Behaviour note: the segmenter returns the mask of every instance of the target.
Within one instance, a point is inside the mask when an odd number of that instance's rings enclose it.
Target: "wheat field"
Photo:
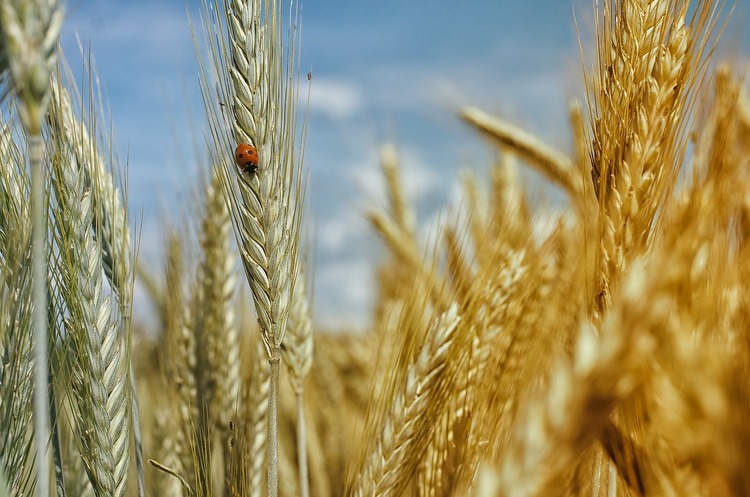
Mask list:
[[[56,43],[66,11],[56,0],[0,0],[0,67],[3,92],[0,149],[0,496],[117,497],[321,497],[748,496],[750,492],[750,104],[741,66],[715,56],[731,10],[719,0],[608,0],[594,3],[593,47],[582,47],[581,99],[570,102],[570,151],[559,150],[522,128],[473,106],[457,109],[455,116],[486,139],[495,156],[488,179],[462,172],[463,204],[445,207],[442,221],[427,243],[418,236],[420,223],[404,192],[404,165],[395,146],[383,143],[380,159],[389,202],[368,212],[368,222],[388,250],[377,271],[375,309],[368,332],[331,334],[317,326],[312,303],[314,235],[305,198],[310,187],[305,160],[307,82],[298,69],[300,7],[273,0],[209,0],[186,21],[193,29],[205,107],[208,156],[188,225],[165,231],[162,268],[147,267],[138,260],[139,228],[128,215],[127,184],[93,76],[77,82]],[[531,167],[567,196],[556,211],[536,204],[518,171]],[[134,281],[140,279],[157,314],[155,330],[133,325],[143,310],[134,305]],[[257,149],[256,162],[236,164],[235,146]]]

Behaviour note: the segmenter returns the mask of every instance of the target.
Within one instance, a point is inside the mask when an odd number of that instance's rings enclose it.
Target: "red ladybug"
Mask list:
[[[252,174],[256,173],[259,162],[259,156],[256,148],[246,143],[240,143],[235,150],[235,161],[238,167],[244,172]]]

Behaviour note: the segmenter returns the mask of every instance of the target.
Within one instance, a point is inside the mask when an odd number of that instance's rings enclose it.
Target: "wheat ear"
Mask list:
[[[30,185],[21,155],[11,140],[11,128],[5,124],[0,134],[0,248],[0,400],[0,469],[7,477],[7,484],[20,495],[25,495],[29,492],[33,478],[32,465],[24,465],[33,447],[33,439],[28,428],[32,424],[33,401],[33,388],[32,295],[31,268],[29,262],[31,255],[31,226],[28,206],[22,199],[27,198]]]
[[[280,350],[291,305],[303,193],[300,173],[302,153],[297,147],[297,87],[294,74],[298,29],[296,15],[290,15],[289,38],[282,54],[280,4],[275,0],[263,3],[259,0],[247,2],[232,0],[221,5],[228,29],[226,38],[209,19],[205,24],[209,34],[209,49],[212,53],[214,74],[219,83],[220,100],[231,103],[229,117],[216,104],[205,66],[202,83],[205,104],[208,110],[224,192],[231,211],[236,236],[244,268],[252,292],[261,333],[270,365],[268,436],[268,497],[276,497],[278,493],[278,454],[277,417]],[[237,143],[242,142],[255,146],[259,154],[259,162],[255,171],[237,169],[228,158]],[[296,14],[294,2],[290,14]]]
[[[129,462],[131,385],[122,378],[128,378],[128,344],[118,331],[109,296],[104,295],[101,245],[91,237],[94,217],[91,193],[85,186],[84,173],[71,151],[64,144],[58,158],[55,162],[56,212],[56,238],[62,254],[60,258],[60,291],[70,314],[66,328],[72,343],[70,357],[73,374],[72,384],[75,395],[74,413],[79,437],[82,443],[81,452],[86,470],[97,493],[119,497],[125,494]]]
[[[268,409],[269,405],[269,377],[270,373],[269,364],[256,358],[256,361],[245,366],[245,376],[243,398],[245,425],[243,441],[243,453],[249,464],[247,484],[247,495],[262,495],[262,480],[266,453]],[[263,357],[264,353],[260,340],[257,340],[253,358]],[[245,485],[245,481],[238,484]]]
[[[658,213],[671,195],[687,146],[688,115],[704,76],[706,66],[704,56],[715,25],[712,2],[700,2],[689,25],[684,24],[688,6],[685,0],[625,0],[613,6],[605,2],[602,27],[598,30],[598,76],[592,114],[593,141],[591,154],[593,187],[599,201],[599,217],[598,280],[594,286],[598,322],[602,312],[611,305],[611,295],[621,274],[627,269],[628,261],[652,244],[658,223]]]
[[[567,469],[571,467],[579,453],[589,446],[606,427],[611,410],[640,387],[640,371],[644,365],[644,359],[653,348],[655,341],[637,323],[645,304],[640,302],[645,278],[644,273],[633,268],[625,286],[620,305],[609,314],[599,339],[591,324],[584,324],[579,335],[574,362],[570,364],[558,363],[552,370],[546,395],[531,401],[526,408],[525,416],[520,416],[500,471],[502,495],[512,497],[549,495],[561,483]]]
[[[527,132],[505,121],[490,116],[477,108],[469,107],[461,111],[461,117],[467,122],[492,139],[507,147],[554,182],[562,187],[576,200],[581,194],[583,186],[582,178],[577,174],[573,165],[568,157]]]
[[[236,280],[234,275],[235,259],[231,251],[231,218],[224,199],[218,174],[214,170],[206,190],[206,200],[205,213],[202,224],[200,243],[203,255],[200,265],[200,281],[201,303],[199,317],[201,348],[206,354],[206,371],[209,387],[203,400],[213,410],[209,413],[213,427],[225,431],[234,417],[240,385],[240,366],[238,333],[234,312],[234,299]]]
[[[235,258],[231,248],[232,222],[224,197],[218,172],[214,169],[205,191],[205,209],[200,231],[201,256],[198,287],[200,305],[198,307],[196,329],[198,348],[197,363],[200,369],[200,403],[207,411],[207,424],[199,423],[199,437],[203,431],[214,430],[220,434],[223,443],[225,480],[230,477],[229,448],[230,427],[236,418],[240,385],[240,344],[234,310],[234,299],[236,283],[235,270]]]
[[[390,212],[395,222],[405,234],[416,242],[415,234],[416,232],[416,217],[413,209],[407,200],[402,185],[398,156],[395,145],[389,143],[382,146],[380,150],[380,161],[386,181],[389,202]]]
[[[172,414],[172,409],[170,405],[165,408],[158,409],[155,413],[155,421],[154,432],[152,438],[159,461],[163,461],[163,465],[171,468],[180,467],[181,463],[180,456],[177,445],[179,433],[175,434],[170,428],[170,418]],[[171,475],[165,474],[158,474],[152,481],[152,490],[155,495],[166,497],[178,497],[182,496],[182,488],[179,480]],[[176,470],[176,474],[184,473],[184,471]]]
[[[68,92],[54,80],[52,86],[52,97],[54,104],[50,109],[50,113],[67,146],[71,148],[82,171],[86,187],[91,191],[94,208],[94,219],[93,228],[102,250],[102,263],[105,274],[117,298],[118,319],[124,332],[126,342],[126,350],[130,350],[130,339],[132,331],[132,307],[134,278],[130,231],[126,206],[121,191],[115,185],[112,171],[108,169],[98,143],[89,133],[89,129],[96,129],[96,118],[90,115],[88,123],[76,119]],[[138,400],[135,394],[136,389],[134,372],[131,364],[128,371],[131,405],[131,421],[134,440],[139,497],[144,497],[145,486]],[[89,96],[93,95],[93,89],[89,87]]]
[[[33,303],[35,384],[34,397],[34,418],[37,470],[37,496],[45,497],[49,496],[49,459],[47,451],[50,430],[48,413],[49,405],[47,382],[48,331],[47,326],[47,298],[46,239],[47,227],[44,188],[46,180],[42,157],[44,147],[41,132],[49,99],[50,78],[56,62],[56,45],[63,19],[63,11],[56,0],[3,0],[0,6],[0,72],[9,71],[12,87],[18,98],[21,120],[28,136],[28,154],[31,172],[32,264]]]
[[[194,310],[186,302],[183,285],[184,264],[183,259],[182,242],[176,233],[171,232],[167,239],[165,278],[166,282],[165,311],[166,317],[165,340],[165,371],[170,388],[175,392],[176,414],[178,429],[175,435],[175,448],[179,461],[174,467],[176,471],[187,478],[192,475],[193,455],[191,448],[193,441],[193,427],[199,420],[199,406],[196,373],[196,341],[193,333],[194,323]]]
[[[424,418],[436,405],[434,397],[440,384],[440,380],[454,337],[454,333],[460,321],[456,306],[451,306],[446,312],[434,320],[427,334],[426,341],[415,360],[406,369],[403,384],[395,388],[390,407],[369,446],[362,466],[356,473],[356,478],[348,495],[355,497],[366,497],[399,495],[408,479],[414,472],[420,457],[429,440],[419,428],[424,422],[431,423]]]

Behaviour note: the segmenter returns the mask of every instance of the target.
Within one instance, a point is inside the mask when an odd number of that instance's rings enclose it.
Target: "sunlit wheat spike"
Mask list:
[[[543,143],[536,137],[510,123],[490,116],[477,108],[467,107],[461,113],[461,117],[489,137],[507,147],[554,182],[563,187],[574,199],[580,197],[583,187],[583,180],[577,173],[569,158],[564,154]]]
[[[356,471],[352,488],[348,494],[355,497],[397,495],[416,468],[417,456],[429,441],[420,436],[420,425],[426,422],[425,416],[434,400],[435,390],[438,386],[441,372],[445,366],[446,357],[454,336],[454,332],[460,320],[456,307],[452,306],[445,313],[434,320],[426,337],[426,341],[413,363],[409,364],[404,376],[405,384],[394,386],[392,399],[388,399],[390,407],[383,418],[375,437],[368,445],[367,454],[360,468]]]
[[[648,248],[658,232],[658,213],[672,193],[687,147],[689,116],[705,74],[705,55],[710,52],[710,41],[715,25],[715,2],[700,2],[694,14],[688,14],[688,2],[681,0],[655,0],[647,1],[625,0],[615,4],[605,3],[597,36],[598,73],[594,93],[589,97],[593,136],[591,154],[593,187],[599,201],[599,228],[601,243],[597,254],[599,266],[594,299],[599,313],[609,307],[620,275],[638,252]]]
[[[66,321],[66,330],[72,346],[68,357],[73,377],[72,384],[74,395],[73,413],[76,417],[77,435],[81,440],[81,455],[95,492],[120,497],[125,494],[130,456],[130,388],[126,360],[129,356],[124,336],[119,332],[109,296],[105,295],[103,285],[102,247],[93,238],[94,209],[90,191],[85,186],[84,173],[71,150],[63,146],[55,166],[55,189],[57,204],[55,215],[57,244],[62,252],[59,285],[70,315]]]

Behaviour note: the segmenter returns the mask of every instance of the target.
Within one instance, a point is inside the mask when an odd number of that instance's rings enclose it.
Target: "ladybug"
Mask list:
[[[259,162],[259,156],[256,148],[246,143],[240,143],[235,150],[235,161],[238,167],[245,173],[255,174],[257,170]]]

